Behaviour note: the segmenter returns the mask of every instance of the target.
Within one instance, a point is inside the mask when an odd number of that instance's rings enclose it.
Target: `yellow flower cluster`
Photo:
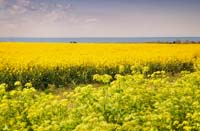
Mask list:
[[[30,83],[22,84],[18,81],[14,84],[17,88],[15,90],[7,91],[8,85],[4,84],[0,84],[0,131],[115,131],[155,131],[200,131],[200,113],[200,71],[191,73],[183,71],[180,76],[173,80],[163,72],[156,72],[148,79],[144,78],[142,74],[124,75],[126,76],[116,75],[115,80],[108,84],[108,80],[112,77],[106,74],[93,76],[95,80],[104,84],[97,87],[91,85],[79,86],[71,90],[63,90],[57,91],[50,89],[45,92],[37,91]]]
[[[199,57],[200,55],[200,44],[178,44],[180,45],[174,44],[130,44],[124,43],[118,44],[110,43],[112,44],[101,43],[97,44],[89,43],[74,44],[64,43],[25,43],[21,42],[17,43],[3,42],[0,45],[0,67],[2,67],[4,63],[13,64],[16,68],[17,64],[23,66],[29,64],[48,66],[67,65],[97,65],[95,66],[101,65],[108,66],[118,64],[129,64],[142,63],[150,61],[154,61],[162,63],[166,63],[170,61],[180,60],[181,61],[190,61]]]

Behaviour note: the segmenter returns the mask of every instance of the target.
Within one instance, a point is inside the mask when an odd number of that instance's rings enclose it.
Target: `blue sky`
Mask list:
[[[200,36],[200,0],[0,0],[0,37],[130,37],[175,36]]]

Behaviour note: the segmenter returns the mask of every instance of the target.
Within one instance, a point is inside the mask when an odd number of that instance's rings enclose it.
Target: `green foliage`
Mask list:
[[[178,61],[174,60],[164,64],[154,62],[150,62],[143,65],[139,64],[132,65],[126,64],[122,65],[104,66],[97,67],[96,65],[85,65],[73,66],[61,65],[53,67],[36,65],[27,65],[23,67],[17,68],[13,66],[8,64],[4,64],[4,66],[0,68],[0,83],[7,83],[9,86],[8,90],[14,89],[16,87],[15,83],[16,81],[20,81],[23,85],[28,82],[32,83],[33,86],[38,88],[38,87],[43,90],[47,88],[49,84],[53,84],[57,87],[62,87],[70,85],[85,84],[90,84],[95,82],[92,76],[96,74],[101,74],[99,75],[107,74],[113,77],[117,74],[126,75],[126,74],[137,73],[143,73],[145,77],[147,77],[154,72],[159,71],[164,71],[168,73],[174,74],[179,73],[183,70],[193,72],[194,70],[194,65],[192,62],[186,62]],[[195,68],[195,69],[199,69],[196,63]]]
[[[33,87],[31,83],[24,83],[19,81],[15,82],[16,90],[7,91],[8,86],[5,84],[0,84],[0,130],[26,130],[30,131],[32,130],[49,131],[54,130],[73,131],[114,131],[139,131],[143,130],[150,131],[173,131],[191,131],[200,130],[200,73],[199,71],[191,73],[187,71],[182,71],[180,77],[178,77],[173,81],[168,77],[164,71],[158,71],[150,74],[148,78],[142,74],[150,69],[147,68],[142,70],[142,73],[138,73],[134,72],[133,75],[122,75],[118,74],[113,77],[105,74],[96,75],[92,78],[105,84],[97,88],[90,85],[82,87],[77,87],[71,91],[66,91],[58,95],[38,91]],[[110,82],[111,78],[116,79]]]

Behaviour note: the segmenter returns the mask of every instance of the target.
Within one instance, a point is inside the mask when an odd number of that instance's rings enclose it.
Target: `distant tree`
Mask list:
[[[74,41],[70,41],[70,43],[74,43],[74,44],[78,42]]]
[[[181,40],[177,40],[173,41],[173,44],[181,44],[182,43]]]

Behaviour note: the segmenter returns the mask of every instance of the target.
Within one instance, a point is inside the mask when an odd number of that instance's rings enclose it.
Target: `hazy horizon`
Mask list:
[[[134,0],[62,0],[0,0],[0,37],[35,37],[52,38],[87,37],[200,37],[200,28],[199,24],[200,18],[199,12],[200,12],[200,0]]]

